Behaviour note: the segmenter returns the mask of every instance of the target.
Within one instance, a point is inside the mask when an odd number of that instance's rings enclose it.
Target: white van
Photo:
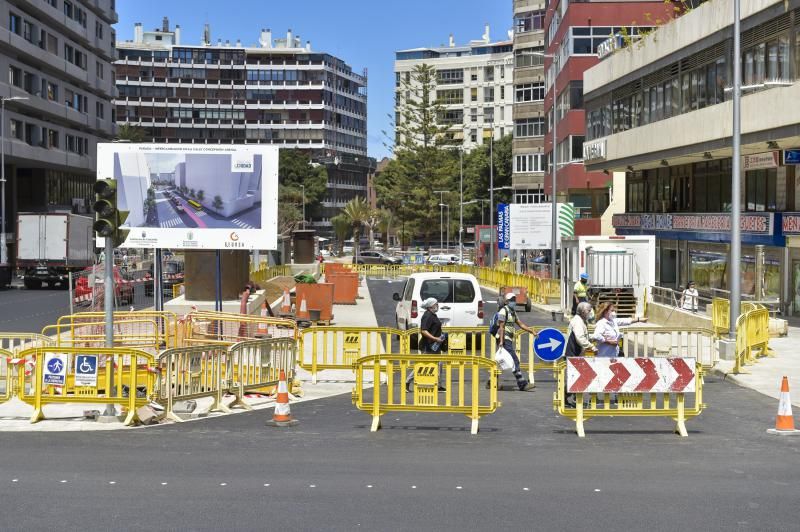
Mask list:
[[[428,298],[433,297],[439,301],[438,316],[444,326],[459,327],[482,327],[484,318],[484,305],[480,287],[476,278],[471,274],[433,272],[413,274],[409,276],[402,294],[394,293],[393,298],[397,301],[396,312],[397,329],[406,330],[419,327],[422,314],[421,303]]]

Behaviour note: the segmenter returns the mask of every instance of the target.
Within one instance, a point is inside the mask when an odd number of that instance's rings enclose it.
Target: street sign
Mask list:
[[[538,331],[538,336],[535,341],[533,346],[536,354],[541,360],[552,362],[557,360],[563,356],[566,345],[566,340],[564,334],[559,330],[551,328],[548,328]]]
[[[48,385],[64,386],[66,377],[66,356],[51,353],[45,355],[43,374],[43,384]]]
[[[78,386],[97,387],[98,364],[97,363],[98,359],[97,355],[78,355],[76,358],[75,373],[75,385]]]
[[[501,203],[497,205],[497,248],[500,249],[506,250],[510,248],[511,231],[510,226],[510,217],[511,205]]]
[[[784,165],[800,165],[800,149],[787,149],[783,151]]]
[[[670,393],[690,393],[695,391],[696,385],[695,373],[696,359],[692,358],[624,358],[596,357],[592,358],[570,357],[567,360],[567,392],[572,393]]]

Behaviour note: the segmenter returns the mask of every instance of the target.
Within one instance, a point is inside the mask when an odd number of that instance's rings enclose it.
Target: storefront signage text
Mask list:
[[[615,228],[636,228],[644,230],[661,231],[710,232],[729,232],[731,228],[731,218],[729,213],[714,214],[622,214],[613,216],[613,224]],[[740,228],[742,232],[752,234],[768,235],[772,234],[772,213],[752,214],[741,214]],[[796,224],[800,227],[800,213]],[[784,217],[784,227],[786,222]]]
[[[783,213],[782,224],[783,235],[800,235],[800,213]]]
[[[743,171],[751,170],[777,168],[779,166],[780,158],[780,151],[768,152],[743,156]]]

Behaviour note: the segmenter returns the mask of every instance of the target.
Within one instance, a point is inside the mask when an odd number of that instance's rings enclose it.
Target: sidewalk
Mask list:
[[[735,375],[731,373],[734,365],[733,361],[721,360],[712,371],[717,374],[739,385],[759,392],[776,400],[776,412],[782,378],[785,374],[789,379],[792,402],[795,407],[800,407],[800,352],[798,348],[800,341],[800,327],[789,326],[787,336],[770,338],[769,345],[776,356],[761,358],[753,365],[745,366],[744,370],[749,373]]]
[[[71,403],[47,405],[43,408],[47,419],[32,425],[29,420],[33,412],[33,407],[15,398],[0,405],[0,432],[43,432],[133,430],[144,427],[126,427],[120,423],[99,423],[83,418],[83,411],[96,410],[105,411],[105,404],[81,404]],[[311,375],[297,366],[296,377],[302,382],[303,397],[290,396],[290,405],[352,392],[355,380],[352,372],[344,370],[326,370],[316,385],[311,384]],[[377,323],[366,281],[362,280],[359,290],[359,298],[356,305],[334,305],[334,326],[376,327]],[[271,409],[275,403],[275,398],[251,393],[244,401],[255,410]],[[197,407],[195,411],[199,416],[185,422],[191,422],[229,414],[207,412],[213,402],[210,398],[197,399]],[[302,422],[302,412],[293,412]],[[233,400],[233,395],[222,401],[227,403]],[[173,422],[163,420],[162,425]],[[245,410],[234,410],[235,414]]]

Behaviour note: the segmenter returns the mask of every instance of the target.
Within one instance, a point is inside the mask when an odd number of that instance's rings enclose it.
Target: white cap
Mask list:
[[[422,302],[421,307],[425,309],[428,309],[437,304],[438,304],[438,302],[436,298],[431,297],[427,299]]]
[[[517,295],[512,292],[508,292],[505,296],[505,300],[508,301],[512,300],[513,298],[515,301]]]

